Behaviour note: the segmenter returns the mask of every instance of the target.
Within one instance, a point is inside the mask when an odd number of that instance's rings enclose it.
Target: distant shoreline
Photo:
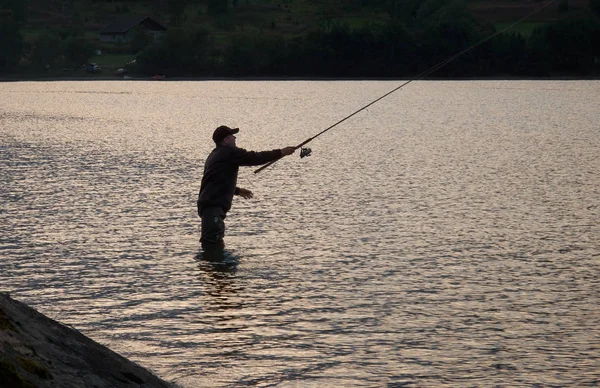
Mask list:
[[[282,77],[270,77],[266,76],[248,77],[184,77],[166,77],[161,80],[156,80],[149,76],[132,76],[128,79],[120,78],[112,75],[84,77],[86,76],[21,76],[0,76],[0,82],[45,82],[68,81],[152,81],[156,82],[173,81],[406,81],[412,79],[409,77],[400,78],[390,77],[302,77],[298,76]],[[452,78],[432,77],[422,78],[418,81],[585,81],[589,80],[591,81],[600,80],[600,75],[584,77],[574,76],[523,77],[510,76],[474,77],[462,77]]]

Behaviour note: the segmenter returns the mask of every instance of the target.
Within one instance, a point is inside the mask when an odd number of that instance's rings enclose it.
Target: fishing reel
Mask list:
[[[312,151],[310,148],[306,147],[302,147],[301,150],[300,154],[300,158],[302,158],[307,157],[311,155]]]

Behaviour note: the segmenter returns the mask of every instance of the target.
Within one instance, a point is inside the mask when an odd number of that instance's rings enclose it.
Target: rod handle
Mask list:
[[[279,160],[283,158],[283,154],[282,156],[261,166],[261,167],[255,170],[254,173],[256,174],[260,172],[273,164]],[[295,149],[298,149],[309,142],[315,138],[313,137],[311,137],[295,147]]]

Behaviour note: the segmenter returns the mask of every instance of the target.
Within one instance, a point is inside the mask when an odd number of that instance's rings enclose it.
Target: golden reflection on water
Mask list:
[[[211,150],[210,132],[222,123],[241,127],[237,144],[248,149],[268,149],[297,144],[398,85],[394,82],[254,82],[218,81],[210,82],[26,82],[0,84],[3,100],[0,109],[2,184],[0,286],[15,297],[68,324],[165,377],[187,387],[256,385],[291,386],[595,386],[600,379],[597,358],[599,343],[599,197],[600,111],[591,103],[600,99],[599,81],[513,81],[415,82],[312,142],[311,158],[288,157],[256,176],[250,168],[240,170],[239,185],[255,192],[254,200],[238,200],[227,218],[227,244],[234,263],[217,263],[201,258],[195,201],[205,156]]]

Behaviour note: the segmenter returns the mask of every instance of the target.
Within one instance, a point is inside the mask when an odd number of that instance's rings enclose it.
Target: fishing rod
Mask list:
[[[298,145],[294,147],[296,149],[301,148],[301,152],[300,157],[302,158],[311,154],[310,148],[302,148],[303,146],[350,118],[371,106],[386,97],[399,90],[403,87],[416,80],[418,80],[438,70],[464,54],[481,45],[526,20],[535,14],[541,11],[557,0],[550,0],[545,4],[526,15],[512,24],[497,32],[479,41],[433,66],[395,88],[349,115],[345,117],[313,136],[307,139]],[[270,166],[282,158],[283,156],[266,164],[255,170],[255,175]]]

